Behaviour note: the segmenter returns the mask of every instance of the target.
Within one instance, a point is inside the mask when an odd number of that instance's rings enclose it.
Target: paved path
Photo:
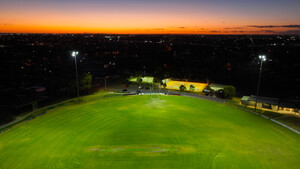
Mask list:
[[[263,115],[259,115],[259,114],[253,111],[243,108],[239,106],[238,107],[238,108],[254,114],[260,116],[264,118],[272,121],[290,130],[298,134],[300,134],[300,131],[299,131],[284,124],[276,120],[275,120]]]
[[[2,129],[6,127],[19,122],[20,121],[21,121],[30,115],[31,115],[35,112],[31,112],[22,116],[18,116],[12,121],[6,124],[0,126],[0,129]]]

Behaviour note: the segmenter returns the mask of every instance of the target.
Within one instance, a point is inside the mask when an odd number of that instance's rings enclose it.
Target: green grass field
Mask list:
[[[99,99],[81,103],[76,105],[68,105],[56,108],[44,115],[30,121],[23,123],[0,135],[0,169],[41,169],[54,168],[61,169],[66,168],[70,169],[83,168],[89,169],[94,168],[108,168],[112,169],[121,168],[169,168],[173,169],[178,168],[217,168],[260,169],[264,168],[277,169],[300,169],[300,136],[270,121],[228,105],[188,97],[172,96],[120,96],[118,97],[99,97]]]

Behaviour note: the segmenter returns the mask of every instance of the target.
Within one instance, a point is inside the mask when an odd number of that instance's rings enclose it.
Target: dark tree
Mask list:
[[[92,75],[90,74],[85,74],[79,77],[79,86],[80,94],[87,94],[91,93],[92,89]],[[76,82],[77,81],[73,80],[70,85],[69,89],[70,95],[75,96],[77,88]]]
[[[234,86],[230,85],[231,86],[225,86],[224,89],[224,98],[227,99],[232,99],[234,96],[236,92],[236,88]]]
[[[180,91],[185,91],[186,89],[187,88],[183,85],[182,85],[179,87]]]
[[[84,93],[90,93],[92,88],[92,75],[90,74],[84,74],[80,80],[80,91]]]
[[[189,90],[193,92],[195,89],[196,88],[192,85],[190,85],[190,89]]]

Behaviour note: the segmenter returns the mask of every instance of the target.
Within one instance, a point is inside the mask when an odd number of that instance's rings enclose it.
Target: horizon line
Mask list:
[[[185,33],[187,34],[181,33],[90,33],[86,32],[82,33],[67,33],[69,32],[63,33],[31,33],[27,33],[21,32],[23,33],[9,32],[0,32],[0,34],[46,34],[50,35],[61,34],[66,34],[73,35],[71,34],[78,35],[83,34],[106,35],[268,35],[272,36],[279,35],[293,35],[300,36],[300,33],[296,34],[290,33],[278,33],[260,34],[216,34],[218,33],[212,34],[201,34]]]

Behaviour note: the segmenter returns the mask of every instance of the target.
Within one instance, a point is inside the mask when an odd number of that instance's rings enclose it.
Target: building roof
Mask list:
[[[247,100],[251,97],[249,96],[244,96],[240,99],[243,101],[249,101]]]
[[[268,104],[275,105],[279,105],[281,107],[298,108],[300,108],[300,99],[282,99],[278,98],[264,97],[258,97],[258,102]],[[241,100],[244,101],[252,101],[256,102],[256,96],[252,95],[250,96],[243,96]]]
[[[278,105],[279,101],[279,98],[262,97],[258,97],[258,102],[269,104],[276,105]],[[256,96],[252,95],[251,95],[248,100],[249,101],[256,101]]]
[[[223,88],[227,85],[222,84],[212,83],[208,86],[210,86],[210,88],[216,91],[221,89],[225,89]]]

